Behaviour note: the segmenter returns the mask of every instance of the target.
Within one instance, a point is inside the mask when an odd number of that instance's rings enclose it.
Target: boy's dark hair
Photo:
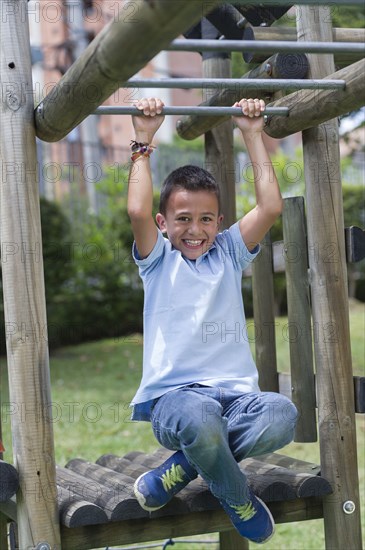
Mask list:
[[[220,194],[220,189],[215,179],[210,172],[197,166],[191,165],[185,165],[173,171],[168,175],[163,184],[161,189],[160,198],[159,210],[164,216],[166,213],[166,209],[169,198],[174,190],[179,189],[184,189],[188,191],[199,191],[204,190],[212,193],[217,197],[218,203],[219,213],[221,213]]]

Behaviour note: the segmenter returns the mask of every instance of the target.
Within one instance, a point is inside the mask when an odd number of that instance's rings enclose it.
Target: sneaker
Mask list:
[[[230,518],[234,526],[240,534],[242,536],[253,542],[258,543],[267,542],[273,535],[275,526],[273,518],[269,510],[263,501],[250,492],[250,499],[247,503],[240,505],[230,505],[224,501],[220,501],[222,506]]]
[[[162,507],[166,504],[182,489],[192,480],[197,477],[197,471],[189,464],[182,451],[177,451],[159,467],[155,469],[145,473],[138,477],[134,484],[134,493],[140,505],[144,510],[152,512]]]

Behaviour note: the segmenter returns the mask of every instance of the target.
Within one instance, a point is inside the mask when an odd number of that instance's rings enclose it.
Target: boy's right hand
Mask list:
[[[155,134],[164,120],[164,116],[161,114],[164,103],[158,98],[143,98],[134,104],[137,109],[142,110],[145,116],[132,116],[132,120],[135,132],[136,141],[150,144]]]

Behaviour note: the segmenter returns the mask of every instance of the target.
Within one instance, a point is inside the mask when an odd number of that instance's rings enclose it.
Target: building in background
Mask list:
[[[33,86],[36,104],[40,101],[52,88],[102,28],[116,17],[134,17],[124,2],[116,0],[30,0],[28,7],[33,70]],[[119,163],[124,164],[129,160],[130,152],[129,144],[134,135],[130,116],[102,115],[89,117],[60,142],[50,144],[38,142],[40,169],[40,184],[41,192],[51,199],[59,199],[69,191],[70,183],[78,184],[80,193],[85,193],[88,197],[91,210],[96,212],[98,200],[95,190],[95,184],[100,180],[105,169]],[[201,57],[199,53],[168,52],[162,51],[153,59],[135,76],[148,78],[179,77],[197,77],[201,75]],[[201,100],[201,92],[197,90],[145,89],[121,88],[110,96],[104,105],[113,105],[130,106],[136,99],[146,96],[157,96],[162,98],[166,105],[197,105]],[[171,142],[175,131],[176,117],[167,117],[155,141]]]

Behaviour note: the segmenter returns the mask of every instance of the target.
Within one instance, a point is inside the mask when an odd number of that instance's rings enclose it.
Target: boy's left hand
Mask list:
[[[261,133],[264,126],[264,117],[259,115],[265,110],[265,104],[264,100],[256,99],[248,98],[250,99],[242,99],[234,104],[233,107],[240,107],[245,116],[237,117],[232,117],[235,124],[243,133],[248,132],[256,132]]]

